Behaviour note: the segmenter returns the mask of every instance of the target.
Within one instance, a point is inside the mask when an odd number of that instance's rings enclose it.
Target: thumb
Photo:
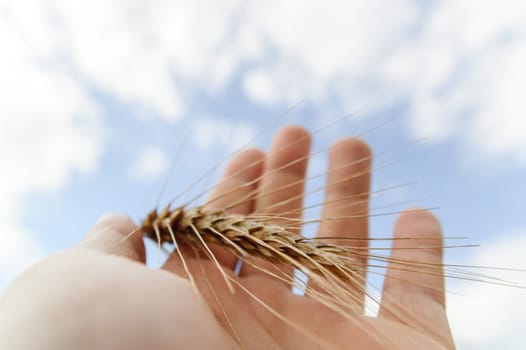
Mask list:
[[[111,214],[102,217],[98,222],[86,235],[79,245],[81,247],[96,250],[103,253],[125,257],[143,263],[145,262],[145,248],[142,236],[142,232],[137,231],[137,227],[127,216],[115,214]]]

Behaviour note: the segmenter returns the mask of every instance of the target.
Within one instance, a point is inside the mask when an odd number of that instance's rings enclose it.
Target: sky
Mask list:
[[[0,291],[26,266],[45,256],[77,243],[103,212],[125,212],[137,222],[156,205],[163,183],[168,182],[160,197],[165,201],[188,188],[198,176],[213,173],[191,189],[196,194],[210,187],[224,163],[214,167],[220,159],[248,143],[265,148],[274,130],[283,124],[298,123],[314,132],[315,150],[326,151],[331,142],[344,135],[359,135],[370,143],[376,156],[373,182],[372,213],[400,210],[407,206],[435,207],[447,237],[466,236],[480,248],[452,249],[445,254],[449,262],[469,265],[526,268],[526,222],[524,211],[526,164],[526,106],[523,99],[526,81],[526,2],[518,0],[490,1],[464,0],[323,1],[145,1],[0,0],[0,269]],[[526,292],[511,288],[452,280],[448,282],[449,316],[459,349],[522,349],[526,343]],[[395,216],[372,217],[372,234],[389,236]],[[310,174],[322,173],[326,162],[322,153],[310,161]],[[490,272],[526,286],[525,273]]]

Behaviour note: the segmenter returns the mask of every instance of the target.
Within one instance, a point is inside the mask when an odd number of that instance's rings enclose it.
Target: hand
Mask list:
[[[200,290],[202,299],[194,293],[178,254],[172,253],[161,270],[152,270],[146,267],[144,245],[140,233],[122,239],[136,228],[127,218],[111,215],[99,222],[79,245],[33,266],[15,281],[0,300],[0,348],[21,349],[234,349],[239,348],[236,338],[248,349],[293,349],[323,347],[320,343],[309,338],[306,333],[317,339],[324,339],[337,348],[371,349],[384,347],[410,349],[454,348],[444,308],[444,280],[439,275],[419,273],[398,268],[394,262],[390,264],[383,292],[383,299],[378,319],[357,315],[355,322],[342,317],[309,298],[293,295],[285,284],[246,264],[236,280],[283,317],[302,328],[302,333],[287,325],[238,287],[235,295],[230,293],[215,264],[209,260],[192,256],[189,249],[183,249],[186,264]],[[291,218],[299,219],[307,161],[301,161],[284,168],[293,159],[307,158],[311,142],[308,133],[299,127],[287,127],[278,133],[268,154],[253,150],[242,152],[231,162],[224,177],[214,190],[208,208],[226,206],[254,190],[258,191],[256,198],[231,208],[231,212],[246,214],[254,211],[289,212]],[[363,237],[361,248],[366,248],[370,158],[370,151],[364,143],[347,137],[331,147],[324,218],[347,217],[336,220],[322,220],[318,236]],[[431,214],[423,211],[409,211],[400,215],[395,228],[395,235],[441,239],[440,224]],[[395,249],[392,257],[399,260],[415,260],[432,264],[441,264],[442,254],[441,248],[423,249]],[[213,247],[214,254],[231,277],[236,258],[224,249]],[[423,246],[419,239],[394,241],[395,248]],[[362,307],[364,292],[356,285],[356,307]],[[362,258],[355,261],[356,266],[365,268],[367,260]],[[298,183],[280,191],[271,191],[291,183]],[[257,179],[265,174],[255,185],[250,181]],[[248,163],[254,165],[243,170]]]

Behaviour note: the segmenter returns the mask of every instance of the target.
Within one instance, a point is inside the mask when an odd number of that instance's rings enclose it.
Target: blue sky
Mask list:
[[[526,81],[526,7],[522,1],[503,1],[496,8],[491,1],[326,1],[322,3],[263,1],[176,2],[170,1],[1,1],[0,6],[0,137],[0,290],[15,274],[36,259],[76,243],[103,212],[125,212],[138,221],[153,205],[183,140],[184,154],[176,163],[164,199],[185,189],[192,180],[207,171],[221,156],[253,139],[264,127],[268,130],[251,144],[266,148],[273,130],[286,123],[298,123],[314,131],[347,114],[353,115],[315,134],[315,150],[325,150],[338,136],[359,134],[391,121],[364,136],[377,154],[385,154],[374,162],[379,166],[390,160],[395,163],[374,173],[374,189],[417,181],[415,185],[401,187],[373,197],[372,209],[390,203],[389,210],[400,210],[407,206],[437,207],[446,236],[468,236],[482,247],[447,251],[448,261],[469,264],[526,268],[522,251],[526,246],[526,223],[523,200],[526,196],[526,108],[523,101]],[[448,300],[452,325],[460,349],[520,348],[526,341],[521,331],[526,327],[524,292],[451,281]],[[372,232],[383,237],[390,234],[394,216],[372,218]],[[325,161],[322,154],[311,161],[311,174],[322,172]],[[212,184],[216,174],[194,190],[200,191]],[[278,117],[300,101],[304,101],[286,117]],[[525,281],[524,273],[508,276],[515,281]]]

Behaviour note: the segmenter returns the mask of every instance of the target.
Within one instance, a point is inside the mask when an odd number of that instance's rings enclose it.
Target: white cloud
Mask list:
[[[444,1],[434,9],[420,34],[413,40],[408,40],[391,58],[386,67],[385,74],[393,84],[409,96],[412,112],[408,125],[418,136],[429,136],[437,141],[452,136],[457,136],[466,140],[470,148],[489,156],[511,155],[526,164],[526,116],[526,108],[522,102],[521,92],[526,84],[526,71],[522,62],[526,60],[526,4],[522,1],[507,1],[505,6],[496,6],[490,1]]]
[[[433,105],[431,109],[422,109],[418,107],[421,102],[426,100],[414,95],[413,102],[414,110],[413,119],[414,130],[418,133],[429,126],[426,122],[436,123],[444,131],[443,136],[459,135],[465,137],[473,148],[493,157],[509,153],[524,162],[526,129],[524,124],[526,110],[519,95],[526,83],[526,73],[522,63],[526,58],[526,8],[523,2],[509,2],[506,7],[507,14],[502,15],[500,7],[496,8],[487,2],[472,2],[466,7],[459,2],[454,2],[463,9],[442,9],[437,13],[435,22],[430,26],[434,33],[426,33],[421,41],[431,43],[437,42],[441,43],[444,60],[453,63],[449,69],[442,74],[444,81],[435,83],[429,82],[417,87],[418,94],[424,94]],[[461,18],[452,23],[446,19],[448,13],[461,13]],[[441,64],[429,59],[427,67],[435,67]],[[508,42],[499,42],[499,37],[510,35]],[[489,21],[488,27],[479,25],[484,17]],[[429,54],[438,57],[433,50],[428,50]],[[437,92],[444,89],[442,96]]]
[[[43,109],[48,113],[57,114],[42,114],[37,112],[40,106],[39,99],[48,94],[47,89],[40,91],[32,91],[34,99],[30,106],[36,111],[28,111],[29,114],[20,116],[3,114],[5,109],[0,110],[0,158],[2,162],[2,170],[0,174],[0,240],[0,275],[12,275],[45,253],[38,242],[43,242],[22,227],[21,222],[23,201],[25,197],[40,191],[54,191],[64,186],[74,173],[92,171],[96,168],[102,148],[102,138],[99,122],[95,115],[81,117],[81,111],[74,110],[78,117],[61,114],[65,104],[69,105],[67,85],[56,84],[51,86],[56,93],[64,92],[62,103],[57,103],[57,110]],[[5,91],[0,90],[1,94],[5,95]]]
[[[526,84],[526,73],[523,63],[526,59],[526,2],[518,0],[507,1],[501,7],[490,1],[445,1],[433,3],[426,12],[414,2],[400,0],[388,3],[378,1],[360,2],[329,1],[319,4],[290,1],[267,1],[248,13],[248,28],[257,33],[271,49],[275,59],[264,59],[245,75],[244,86],[248,97],[259,103],[292,103],[304,98],[322,105],[327,104],[329,93],[335,93],[346,110],[366,109],[372,112],[397,99],[408,100],[410,111],[407,121],[408,128],[418,137],[429,137],[437,142],[455,136],[464,139],[471,148],[484,155],[495,156],[511,155],[526,164],[526,111],[521,94]]]
[[[418,18],[417,8],[409,1],[399,0],[386,4],[380,1],[356,2],[346,2],[334,0],[322,3],[307,3],[300,1],[267,1],[251,11],[249,25],[272,49],[276,59],[262,64],[271,74],[277,88],[276,102],[293,102],[298,96],[313,100],[318,103],[326,103],[329,93],[341,89],[346,90],[342,97],[353,99],[364,90],[363,80],[374,76],[383,56],[389,53],[406,35]],[[384,16],[387,11],[390,16]]]
[[[524,317],[526,313],[526,290],[505,286],[475,282],[452,283],[448,289],[452,292],[448,296],[448,314],[453,333],[459,349],[523,349],[526,342],[526,336],[523,331],[526,327],[526,321]],[[467,264],[477,266],[486,266],[522,268],[526,268],[524,257],[524,247],[526,247],[526,233],[511,235],[507,235],[499,241],[489,242],[478,250],[476,255]],[[474,270],[479,273],[491,276],[496,276],[510,282],[516,283],[522,287],[526,287],[526,272]]]
[[[178,2],[170,1],[82,1],[60,0],[51,3],[34,0],[3,1],[3,33],[18,45],[12,53],[32,58],[18,67],[32,75],[34,67],[44,66],[62,70],[64,77],[71,79],[74,74],[95,89],[167,121],[177,121],[186,113],[185,98],[188,85],[216,93],[223,92],[235,76],[241,78],[246,95],[255,102],[269,104],[292,104],[304,99],[326,106],[336,99],[347,112],[358,109],[372,111],[400,99],[408,100],[410,108],[407,126],[418,136],[428,136],[437,141],[454,136],[465,138],[473,148],[491,156],[511,155],[526,163],[526,111],[520,95],[526,83],[526,74],[523,62],[526,58],[526,4],[520,0],[509,0],[499,7],[491,1],[462,1],[446,0],[426,6],[409,0],[355,2],[331,0],[322,4],[298,1],[258,1],[247,4],[239,0]],[[85,86],[72,80],[77,89],[84,90]]]
[[[69,110],[67,106],[71,106],[71,91],[66,91],[72,87],[62,83],[61,79],[50,79],[56,84],[44,85],[42,90],[35,90],[36,84],[28,87],[32,94],[23,105],[8,106],[19,110],[20,114],[5,114],[7,109],[4,102],[0,108],[0,158],[3,166],[0,175],[0,244],[0,276],[12,275],[46,252],[41,247],[42,241],[23,228],[21,221],[24,198],[37,192],[58,190],[64,186],[74,173],[95,171],[102,148],[101,126],[96,114],[82,116],[83,111],[75,109]],[[56,109],[46,108],[44,100],[51,90],[63,97],[60,103],[55,103]],[[5,96],[10,94],[1,88],[0,93]],[[32,81],[24,80],[24,84],[31,84]],[[16,100],[6,100],[16,104]]]
[[[205,1],[182,2],[164,1],[149,2],[143,1],[112,1],[96,0],[87,2],[83,1],[57,0],[52,3],[35,0],[6,1],[2,7],[2,13],[8,24],[7,32],[16,33],[18,41],[22,42],[37,62],[65,66],[94,88],[136,108],[142,109],[167,121],[177,121],[183,116],[185,108],[181,85],[186,82],[214,90],[227,84],[240,58],[258,53],[257,43],[247,33],[229,42],[227,37],[230,30],[229,24],[239,7],[240,1],[224,1],[216,4]]]
[[[102,151],[102,128],[98,107],[90,97],[62,67],[41,61],[34,51],[49,52],[55,43],[44,41],[46,27],[42,28],[42,40],[35,46],[30,45],[31,38],[25,37],[16,25],[10,13],[4,10],[0,12],[0,45],[3,51],[0,60],[0,152],[2,167],[0,174],[0,275],[4,279],[12,275],[45,253],[34,236],[22,227],[21,222],[23,201],[25,197],[38,191],[53,191],[61,188],[75,172],[89,172],[96,168],[99,156]],[[38,25],[38,10],[28,12],[28,22]]]
[[[491,85],[483,82],[477,82],[472,85],[474,90],[477,86],[482,86],[480,95],[486,98],[480,104],[478,117],[473,119],[471,128],[473,131],[470,136],[473,142],[485,141],[480,144],[486,153],[495,156],[499,156],[510,153],[526,164],[526,114],[523,92],[526,87],[526,68],[523,62],[526,62],[526,29],[523,45],[515,44],[496,51],[479,65],[475,68],[480,72],[479,76],[483,76],[489,72]],[[500,67],[495,71],[497,61]]]
[[[381,1],[355,2],[344,2],[335,0],[322,3],[307,3],[299,1],[267,1],[258,9],[252,12],[255,27],[260,30],[262,36],[273,44],[278,50],[277,54],[281,56],[280,60],[292,65],[299,64],[308,67],[312,76],[324,82],[335,77],[339,72],[355,76],[362,74],[362,69],[389,49],[391,45],[404,36],[404,30],[409,29],[416,14],[414,5],[408,1],[398,1],[388,6],[390,16],[381,15],[385,10],[385,3]],[[382,25],[377,25],[380,15],[382,19]]]
[[[145,149],[140,153],[135,161],[130,168],[129,171],[130,176],[135,179],[141,181],[147,181],[155,178],[163,174],[167,170],[169,162],[169,158],[165,151],[157,147],[150,147]]]
[[[270,72],[266,71],[259,69],[261,70],[252,70],[245,78],[243,83],[246,94],[254,101],[260,103],[273,103],[278,97],[279,89]]]

